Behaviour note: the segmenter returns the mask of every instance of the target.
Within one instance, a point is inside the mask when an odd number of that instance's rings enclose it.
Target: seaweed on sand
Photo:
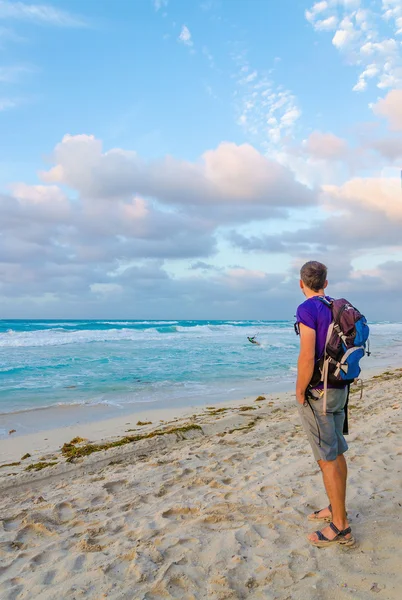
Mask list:
[[[33,471],[31,470],[39,471],[45,468],[58,464],[58,462],[56,461],[52,461],[48,462],[40,462],[32,464],[25,468],[26,471]]]
[[[230,434],[234,433],[236,431],[249,430],[253,428],[256,424],[259,419],[260,421],[262,417],[258,417],[257,415],[257,417],[253,419],[246,424],[246,425],[234,428],[229,430],[227,433]]]
[[[157,430],[146,434],[130,436],[125,436],[115,441],[98,444],[89,444],[78,446],[72,441],[64,444],[61,450],[68,462],[73,462],[74,459],[90,455],[96,452],[104,451],[113,448],[123,446],[130,443],[159,436],[171,434],[175,434],[178,436],[191,430],[199,430],[202,432],[201,426],[194,424],[189,424],[180,427],[163,430]]]

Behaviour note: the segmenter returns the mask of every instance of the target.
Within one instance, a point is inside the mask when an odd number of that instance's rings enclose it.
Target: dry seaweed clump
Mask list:
[[[214,407],[207,407],[208,413],[210,415],[215,415],[223,413],[229,411],[234,409],[230,407],[214,408],[216,407]]]
[[[398,368],[392,371],[385,371],[379,375],[375,375],[371,378],[376,381],[381,380],[398,379],[402,378],[402,368]]]
[[[248,423],[246,425],[231,429],[226,433],[231,434],[235,432],[236,431],[249,430],[251,429],[256,425],[257,421],[261,419],[261,417],[258,417],[257,415],[257,417]]]
[[[24,454],[21,458],[21,461],[31,457],[31,454],[29,453]]]
[[[58,464],[58,462],[56,461],[52,461],[48,462],[40,462],[32,464],[25,468],[26,471],[33,471],[31,470],[39,471],[45,468]]]
[[[148,425],[153,423],[150,421],[138,421],[137,424],[137,426],[143,426]]]
[[[70,443],[75,444],[80,444],[80,443],[88,441],[86,438],[83,438],[78,436],[74,438],[73,438]]]
[[[191,430],[202,430],[201,426],[194,424],[189,424],[180,427],[154,431],[147,434],[141,434],[133,436],[126,436],[115,441],[99,444],[89,444],[78,446],[73,441],[64,444],[61,450],[68,462],[73,462],[74,459],[90,455],[93,453],[106,450],[142,440],[159,436],[170,434],[175,434],[179,436]]]
[[[258,402],[263,401],[267,398],[264,396],[260,396],[262,395],[258,396],[255,400],[255,402]]]
[[[245,411],[256,410],[256,407],[252,406],[246,405],[245,406],[241,406],[239,409],[239,411],[243,412]]]
[[[11,462],[13,463],[9,463],[1,465],[0,464],[0,468],[10,467],[13,466],[17,466],[21,464],[20,462]]]

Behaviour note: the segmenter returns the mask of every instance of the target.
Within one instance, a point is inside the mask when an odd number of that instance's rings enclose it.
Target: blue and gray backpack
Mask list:
[[[332,320],[328,329],[324,353],[316,362],[313,374],[309,387],[313,388],[320,383],[324,383],[324,414],[326,410],[326,392],[328,384],[334,387],[343,387],[350,384],[359,377],[361,371],[360,360],[365,354],[370,355],[369,346],[369,328],[366,318],[350,303],[345,298],[328,300],[324,297],[318,297],[332,312]]]

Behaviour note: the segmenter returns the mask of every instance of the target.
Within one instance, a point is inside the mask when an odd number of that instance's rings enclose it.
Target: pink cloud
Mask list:
[[[402,90],[394,90],[389,92],[386,97],[380,100],[372,107],[374,113],[387,119],[390,129],[396,131],[402,131]]]

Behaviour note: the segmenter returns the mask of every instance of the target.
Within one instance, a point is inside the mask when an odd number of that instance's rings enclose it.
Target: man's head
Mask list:
[[[300,271],[300,287],[303,293],[307,297],[309,297],[323,291],[328,286],[327,275],[327,267],[323,264],[317,261],[309,261],[303,265]]]

